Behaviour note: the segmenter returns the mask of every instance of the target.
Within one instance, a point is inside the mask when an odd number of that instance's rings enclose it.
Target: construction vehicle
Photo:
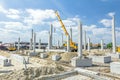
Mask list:
[[[55,11],[55,13],[59,21],[64,32],[67,37],[69,34],[66,29],[65,26],[62,21],[57,11]],[[71,51],[77,51],[78,48],[76,43],[71,40],[73,39],[70,39],[70,45]],[[67,43],[64,43],[63,46],[66,47],[67,45]]]
[[[118,47],[117,48],[117,52],[120,53],[120,46]]]
[[[8,44],[10,45],[6,48],[10,51],[15,51],[16,50],[16,46],[15,48],[14,44]]]

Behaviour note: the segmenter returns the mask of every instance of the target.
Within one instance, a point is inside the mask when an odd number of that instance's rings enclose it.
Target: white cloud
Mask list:
[[[109,14],[107,15],[111,17],[115,15],[115,12],[110,12],[111,13],[107,13]]]
[[[6,17],[13,19],[19,19],[20,17],[20,11],[15,9],[9,9],[7,13],[6,12]]]
[[[0,12],[3,13],[7,13],[7,9],[6,11],[1,5],[0,8]]]
[[[2,21],[4,22],[0,22],[0,26],[2,26],[2,28],[8,30],[12,30],[16,31],[17,30],[27,30],[33,28],[30,26],[26,26],[24,25],[20,22],[6,22]]]
[[[111,19],[103,19],[99,22],[102,24],[106,27],[110,27],[112,22],[111,23]]]
[[[94,28],[92,31],[93,35],[97,35],[95,36],[100,35],[108,35],[112,32],[109,31],[111,30],[107,28]]]
[[[106,27],[110,27],[112,24],[112,20],[110,19],[103,19],[98,22],[102,24]],[[110,12],[106,15],[111,17],[116,14],[115,13],[115,12]]]
[[[20,17],[20,11],[15,9],[6,9],[1,6],[0,7],[0,12],[4,13],[6,17],[13,19],[19,19]]]
[[[28,17],[25,17],[24,23],[25,21],[25,23],[38,24],[44,24],[45,21],[43,20],[50,19],[55,19],[56,17],[54,11],[55,10],[51,10],[47,9],[45,10],[35,9],[37,10],[31,9],[26,9],[27,14],[28,12]]]
[[[64,20],[62,20],[62,21],[66,28],[69,27],[76,26],[77,24],[77,22],[78,18],[76,17],[72,17],[74,18],[68,18]],[[53,26],[58,28],[62,26],[61,25],[59,21],[57,20],[56,20],[52,22]]]
[[[91,31],[97,27],[97,26],[93,24],[94,25],[87,26],[89,25],[83,25],[83,30],[90,31]]]

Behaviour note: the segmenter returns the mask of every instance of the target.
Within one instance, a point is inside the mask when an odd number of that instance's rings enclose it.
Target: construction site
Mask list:
[[[54,10],[54,14],[56,17],[61,27],[60,28],[64,34],[57,36],[57,38],[61,37],[60,40],[56,41],[54,41],[54,25],[50,24],[47,35],[48,35],[47,39],[48,39],[46,43],[39,38],[39,41],[35,40],[37,39],[37,34],[35,30],[30,28],[29,32],[30,37],[29,41],[25,41],[24,43],[20,36],[15,42],[10,43],[12,42],[3,43],[1,40],[0,45],[0,80],[120,80],[120,47],[118,44],[117,46],[116,37],[116,24],[115,26],[116,20],[115,15],[111,15],[111,30],[110,34],[112,35],[111,38],[111,42],[107,44],[107,43],[104,42],[104,39],[102,39],[96,44],[92,43],[92,38],[89,37],[87,33],[88,29],[84,30],[83,27],[84,24],[81,19],[77,19],[76,21],[77,25],[77,41],[78,42],[74,41],[75,36],[73,36],[73,27],[68,29],[64,23],[61,16],[61,12],[58,10]],[[55,43],[53,42],[56,42],[56,45],[52,45]],[[66,37],[65,40],[63,37]]]

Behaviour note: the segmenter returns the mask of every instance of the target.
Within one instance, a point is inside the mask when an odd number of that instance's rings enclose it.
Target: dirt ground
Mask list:
[[[38,56],[34,57],[30,57],[30,64],[27,64],[27,74],[25,71],[25,65],[16,61],[12,59],[11,58],[12,62],[12,66],[6,67],[4,67],[0,65],[0,70],[12,70],[12,72],[0,76],[0,80],[19,80],[17,79],[22,80],[31,80],[43,75],[48,75],[61,73],[62,72],[71,71],[74,67],[71,66],[70,62],[72,58],[77,56],[77,52],[46,52],[48,55],[48,57],[44,59],[41,59],[39,55],[41,54],[41,53],[40,51]],[[111,75],[110,70],[109,64],[93,63],[93,66],[91,67],[86,67],[84,68],[92,71],[99,72]],[[101,51],[96,49],[94,50],[89,51],[91,52],[85,51],[83,51],[83,55],[85,56],[92,55],[105,55],[105,53],[109,53],[110,52],[109,50]],[[19,54],[24,55],[28,52],[26,51],[25,50],[23,54],[22,50],[20,53],[16,52],[0,51],[0,55],[8,57],[10,57],[11,54],[15,53]],[[77,80],[93,80],[89,77],[88,77],[80,75],[77,75],[73,77]],[[57,54],[61,56],[61,59],[58,61],[52,61],[51,57],[53,56],[51,55],[54,55]],[[68,78],[62,80],[69,80],[74,78],[72,77]],[[78,79],[79,76],[80,78],[80,76],[84,78],[82,79]],[[114,59],[112,60],[116,61],[120,61],[120,60]],[[15,78],[13,77],[16,76]],[[117,80],[116,78],[115,80]]]

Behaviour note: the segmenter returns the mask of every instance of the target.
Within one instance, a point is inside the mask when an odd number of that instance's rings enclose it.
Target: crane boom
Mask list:
[[[55,11],[55,13],[60,23],[62,28],[65,33],[66,37],[67,36],[69,35],[61,19],[57,11]],[[72,43],[72,39],[70,39],[70,47],[74,49],[75,50],[77,50],[77,46],[76,45],[73,41]],[[65,45],[66,47],[66,44]]]
[[[61,25],[62,25],[62,29],[64,30],[66,36],[68,36],[68,33],[60,17],[57,11],[55,11],[57,17]]]

